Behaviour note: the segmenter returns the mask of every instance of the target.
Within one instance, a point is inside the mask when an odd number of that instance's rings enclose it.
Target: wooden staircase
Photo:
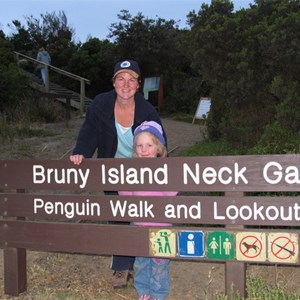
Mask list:
[[[85,84],[89,84],[91,82],[89,80],[75,74],[70,73],[64,70],[58,68],[52,65],[44,64],[46,70],[46,84],[44,85],[41,80],[37,75],[24,70],[25,73],[30,80],[30,84],[32,88],[40,92],[43,97],[47,94],[48,96],[57,100],[63,103],[67,103],[68,100],[71,107],[77,109],[81,111],[81,113],[85,113],[87,107],[90,103],[93,100],[85,96]],[[55,83],[51,82],[49,78],[49,70],[53,71],[78,81],[80,82],[80,93],[75,92],[60,85]],[[36,65],[43,64],[35,59],[32,58],[20,53],[15,52],[18,64],[22,67],[22,61],[30,62]]]
[[[80,94],[55,83],[51,82],[49,84],[49,88],[47,92],[45,88],[45,87],[40,78],[36,75],[32,73],[26,72],[25,73],[30,80],[29,81],[32,88],[41,93],[42,96],[44,96],[46,92],[54,95],[50,98],[55,98],[58,102],[66,103],[66,99],[70,97],[70,104],[72,108],[79,110],[81,109],[81,101]],[[91,103],[92,99],[85,97],[84,102],[84,111],[86,111],[87,106]],[[56,95],[57,95],[57,97],[53,97]]]

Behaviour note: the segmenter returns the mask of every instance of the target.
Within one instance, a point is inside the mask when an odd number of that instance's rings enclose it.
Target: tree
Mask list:
[[[117,51],[120,58],[131,58],[137,60],[142,67],[144,76],[149,76],[158,74],[169,67],[171,62],[176,54],[175,49],[175,39],[178,31],[173,20],[167,21],[163,19],[159,18],[155,20],[146,18],[140,12],[134,17],[126,10],[122,10],[118,17],[121,22],[112,24],[109,29],[110,31],[109,37],[114,39],[117,46]]]
[[[198,14],[190,14],[189,19],[191,30],[192,44],[189,49],[193,58],[193,65],[202,71],[204,79],[209,81],[211,86],[212,105],[208,123],[209,134],[212,139],[218,139],[222,138],[237,145],[248,147],[258,142],[262,136],[266,127],[270,125],[274,120],[279,121],[279,111],[282,120],[283,109],[279,109],[286,100],[291,104],[292,95],[283,98],[274,88],[274,80],[279,76],[293,91],[293,96],[298,97],[298,92],[295,83],[299,77],[299,64],[295,63],[299,60],[299,20],[299,2],[290,0],[276,1],[257,0],[251,7],[234,13],[232,2],[225,0],[212,1],[211,6],[204,4]],[[284,111],[286,116],[289,105],[286,102]]]
[[[127,58],[136,60],[140,64],[143,77],[150,77],[163,75],[165,97],[164,108],[168,108],[171,111],[185,111],[189,110],[190,102],[193,97],[189,97],[192,90],[187,87],[189,93],[185,93],[182,89],[186,80],[189,80],[189,67],[190,63],[184,53],[183,49],[179,47],[179,40],[184,31],[179,30],[175,20],[166,20],[161,18],[153,19],[147,18],[140,13],[133,17],[127,10],[122,10],[118,16],[121,22],[111,24],[109,37],[113,39],[116,46],[116,54],[120,59]]]
[[[88,95],[93,98],[97,93],[107,91],[112,88],[113,67],[116,60],[115,53],[115,45],[108,40],[101,41],[97,38],[91,38],[81,46],[75,54],[74,54],[69,62],[68,67],[73,72],[91,80],[91,84],[88,87]]]
[[[10,39],[14,46],[16,51],[27,54],[27,55],[35,58],[38,50],[41,47],[46,48],[51,55],[53,65],[60,67],[66,66],[66,64],[76,50],[77,46],[74,41],[75,29],[68,25],[67,17],[63,11],[59,11],[58,15],[54,12],[50,13],[41,14],[39,18],[28,16],[25,17],[26,22],[26,26],[22,25],[20,21],[14,20],[10,28],[14,27],[15,31],[10,38]]]
[[[69,69],[68,65],[72,58],[77,52],[78,48],[80,48],[80,44],[76,44],[74,40],[75,33],[75,29],[68,25],[67,17],[63,11],[59,11],[58,15],[56,12],[41,14],[39,18],[28,16],[25,17],[26,22],[26,26],[22,25],[20,21],[15,20],[12,22],[16,31],[10,38],[11,42],[14,44],[15,50],[36,59],[38,49],[43,46],[49,53],[51,57],[51,65],[64,70],[74,74],[76,70]],[[69,78],[55,72],[51,72],[50,76],[52,82],[56,82],[70,88],[74,86],[79,90],[79,86],[78,82],[71,81]],[[29,71],[34,71],[35,66],[31,64],[28,68]]]
[[[15,62],[13,50],[13,46],[4,36],[0,36],[0,113],[8,113],[12,107],[16,106],[20,100],[22,98],[26,95],[27,91],[27,81],[22,71]]]

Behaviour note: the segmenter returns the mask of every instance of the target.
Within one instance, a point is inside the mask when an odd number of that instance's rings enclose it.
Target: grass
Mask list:
[[[17,101],[10,106],[8,106],[4,112],[0,112],[0,142],[12,142],[16,138],[44,137],[52,134],[38,127],[33,127],[32,124],[51,123],[63,121],[65,112],[61,103],[58,103],[52,100],[45,100],[37,99],[33,97],[25,97]]]
[[[35,299],[44,300],[113,300],[122,299],[129,300],[136,299],[136,294],[131,281],[127,289],[117,290],[112,289],[111,284],[110,277],[106,276],[101,276],[101,274],[110,274],[108,258],[101,261],[98,256],[78,255],[74,254],[72,255],[56,253],[41,253],[33,259],[29,256],[31,262],[28,271],[28,292],[21,294],[18,299],[23,300],[31,300]],[[214,279],[215,274],[211,271],[208,277],[206,296],[201,300],[299,300],[300,296],[295,294],[288,293],[287,288],[284,283],[279,284],[277,281],[272,284],[268,283],[266,279],[260,276],[256,276],[255,273],[247,276],[247,286],[248,298],[243,298],[233,291],[231,291],[230,298],[222,294],[216,295],[210,284]],[[185,299],[201,299],[196,295],[189,294]],[[16,298],[1,294],[1,299],[11,300]],[[284,280],[289,281],[288,275]],[[197,284],[197,278],[195,278],[195,284]],[[30,255],[36,252],[29,252]],[[178,284],[185,284],[183,282]]]
[[[17,138],[23,139],[27,138],[36,137],[42,138],[40,137],[54,136],[52,135],[54,134],[49,131],[42,129],[36,127],[36,128],[32,127],[30,124],[26,123],[12,124],[14,123],[2,123],[0,129],[0,140],[2,143],[7,142],[12,142]]]
[[[299,300],[300,296],[295,294],[291,294],[289,296],[287,291],[286,291],[282,288],[278,287],[274,287],[267,283],[267,282],[264,278],[260,277],[248,277],[247,279],[247,283],[248,299],[273,300]]]

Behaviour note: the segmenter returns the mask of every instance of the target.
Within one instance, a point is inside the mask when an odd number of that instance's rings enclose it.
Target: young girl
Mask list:
[[[169,275],[169,268],[170,260],[158,258],[136,257],[134,265],[134,286],[138,294],[139,300],[163,300],[168,296],[170,284]],[[134,132],[134,157],[143,158],[166,157],[167,153],[166,144],[161,126],[157,123],[153,121],[144,121]],[[120,195],[158,196],[175,196],[177,192],[142,191],[133,191],[131,192],[119,192]],[[170,224],[160,223],[139,222],[135,222],[134,225],[145,226],[170,226]]]

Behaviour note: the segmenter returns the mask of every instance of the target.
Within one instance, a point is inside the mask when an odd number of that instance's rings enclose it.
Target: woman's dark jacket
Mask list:
[[[96,150],[97,148],[97,158],[114,158],[117,148],[118,139],[115,125],[114,108],[117,95],[114,89],[110,92],[98,94],[88,108],[85,120],[80,130],[75,147],[73,151],[73,155],[78,154],[82,155],[86,158],[91,158]],[[134,122],[132,127],[132,131],[144,121],[155,121],[162,125],[159,115],[153,105],[143,97],[141,93],[135,93],[135,107]],[[165,139],[166,138],[165,131],[164,132]]]

